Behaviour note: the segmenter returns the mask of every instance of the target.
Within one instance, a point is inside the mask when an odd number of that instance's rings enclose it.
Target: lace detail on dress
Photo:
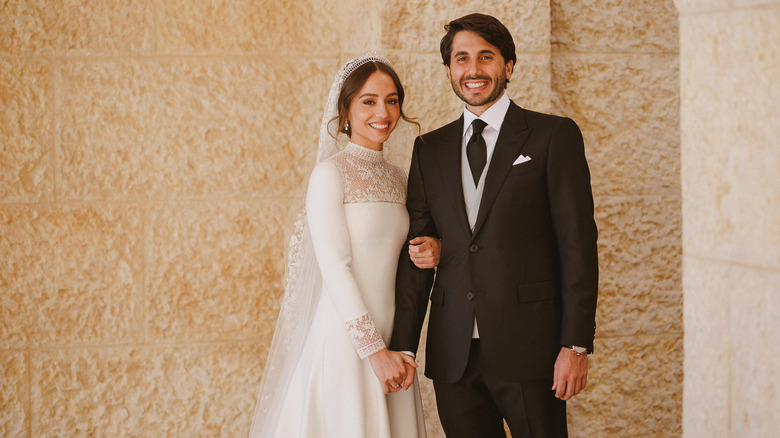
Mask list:
[[[367,313],[359,317],[346,322],[347,327],[347,331],[361,359],[365,358],[387,347],[377,331],[373,320],[369,313]]]
[[[344,182],[344,204],[376,202],[383,202],[405,204],[406,200],[407,180],[405,173],[399,168],[391,164],[385,160],[383,151],[376,151],[350,142],[344,150],[332,156],[330,160],[337,168],[342,175]]]

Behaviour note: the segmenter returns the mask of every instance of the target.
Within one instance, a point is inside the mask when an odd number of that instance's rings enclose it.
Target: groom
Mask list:
[[[464,113],[458,120],[416,139],[409,176],[407,206],[410,217],[409,239],[430,234],[442,238],[441,256],[434,285],[434,271],[417,269],[405,254],[400,259],[397,279],[395,324],[390,349],[416,352],[429,299],[430,305],[425,375],[433,379],[440,419],[448,437],[504,437],[503,420],[507,422],[513,437],[567,437],[566,401],[586,387],[589,354],[593,348],[598,277],[596,229],[590,179],[581,133],[573,120],[524,110],[509,99],[504,91],[517,63],[512,36],[503,24],[492,16],[472,14],[450,22],[439,48],[454,92],[466,103]]]

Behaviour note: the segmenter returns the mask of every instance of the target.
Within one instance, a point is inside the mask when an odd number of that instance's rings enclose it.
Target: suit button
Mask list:
[[[474,294],[472,292],[468,292],[466,297],[468,298],[466,299],[470,301],[473,300]]]
[[[476,253],[479,249],[478,245],[474,244],[473,244],[469,247],[469,251],[472,253]]]

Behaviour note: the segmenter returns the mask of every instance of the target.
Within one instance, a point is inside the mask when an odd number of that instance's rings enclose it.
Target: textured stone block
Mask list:
[[[64,89],[60,154],[62,187],[60,191],[65,199],[154,198],[245,194],[278,195],[294,191],[313,162],[324,100],[333,74],[337,68],[331,59],[314,59],[302,68],[282,63],[225,61],[105,61],[68,63],[61,74]]]
[[[730,331],[731,345],[729,352],[732,356],[729,368],[730,372],[731,412],[731,436],[772,436],[780,427],[780,386],[777,381],[777,368],[775,364],[775,351],[780,339],[780,270],[772,271],[738,265],[732,265],[723,270],[728,277],[715,287],[729,291],[730,299]]]
[[[679,197],[601,197],[596,199],[596,216],[599,229],[599,257],[600,273],[599,300],[597,312],[597,328],[599,336],[614,336],[682,333],[682,280],[681,209]]]
[[[0,329],[0,348],[24,348],[35,336],[36,331],[38,305],[44,296],[51,295],[54,290],[54,279],[51,274],[53,270],[53,243],[54,227],[49,213],[44,209],[39,207],[0,205],[0,251],[3,261],[0,265]]]
[[[261,343],[193,345],[166,347],[43,350],[32,353],[32,436],[221,436],[225,437],[244,436],[249,429],[267,344]]]
[[[678,66],[677,55],[561,55],[553,57],[552,68],[553,107],[556,112],[573,118],[582,129],[595,195],[678,195],[680,191],[680,142],[679,119]]]
[[[152,49],[154,24],[153,11],[150,6],[153,0],[131,0],[120,2],[105,0],[12,0],[3,3],[0,15],[0,52],[15,55],[33,53],[37,54],[80,55],[101,54],[106,55],[135,54],[148,53]]]
[[[277,55],[281,53],[292,51],[311,53],[318,53],[320,49],[337,47],[342,43],[333,20],[339,18],[336,14],[337,2],[321,2],[313,0],[280,3],[268,0],[242,0],[236,1],[214,0],[192,2],[185,0],[160,2],[160,21],[165,24],[159,28],[159,52],[177,54],[255,54],[260,53]]]
[[[729,325],[730,289],[721,263],[690,257],[684,257],[684,267],[683,286],[685,291],[684,308],[684,329],[685,333],[684,348],[684,408],[685,412],[683,424],[684,436],[718,436],[729,430],[729,385],[730,329]]]
[[[29,408],[27,367],[25,353],[4,350],[0,350],[0,435],[7,437],[16,437],[29,436],[29,423],[28,408]]]
[[[112,60],[102,61],[78,60],[63,63],[59,73],[59,106],[58,117],[59,133],[57,153],[57,170],[58,198],[66,200],[105,199],[122,199],[142,197],[152,191],[147,180],[151,177],[150,162],[157,151],[152,148],[152,126],[153,90],[157,85],[154,80],[153,65],[144,61],[122,61]]]
[[[2,328],[3,344],[16,345],[31,342],[35,345],[54,345],[96,342],[126,342],[139,339],[141,334],[139,299],[141,291],[140,213],[136,208],[104,205],[54,207],[3,207],[0,211],[3,219],[1,243],[10,262],[0,273],[7,287],[2,289]]]
[[[475,12],[473,3],[462,0],[442,2],[393,0],[386,5],[382,14],[382,43],[392,50],[418,51],[423,50],[439,53],[439,43],[445,33],[444,25],[457,18]],[[512,33],[517,53],[549,52],[550,6],[548,1],[537,0],[518,2],[506,2],[498,0],[489,0],[481,3],[479,12],[490,14],[500,20]]]
[[[678,24],[678,16],[673,0],[552,0],[551,5],[551,36],[553,50],[569,52],[585,52],[596,53],[613,52],[624,53],[628,52],[641,53],[677,53],[679,45]]]
[[[2,165],[0,175],[0,202],[35,202],[51,200],[53,196],[53,175],[51,163],[54,136],[51,113],[52,106],[52,75],[50,63],[42,60],[10,59],[2,58],[0,62],[0,161]]]
[[[780,408],[780,401],[772,367],[774,346],[780,341],[780,322],[777,317],[780,306],[780,273],[697,257],[685,257],[685,328],[686,332],[685,351],[685,428],[697,436],[705,436],[708,431],[721,433],[729,429],[731,436],[771,436],[779,425],[775,414]],[[720,352],[713,357],[712,350]]]
[[[40,344],[85,343],[104,342],[108,343],[131,342],[142,339],[142,310],[141,305],[143,252],[142,247],[141,212],[136,205],[89,204],[85,205],[67,205],[51,211],[51,220],[56,231],[53,235],[53,257],[56,266],[54,290],[40,302],[36,303],[39,311],[37,326]]]
[[[706,13],[716,11],[723,11],[736,8],[742,8],[759,7],[780,4],[779,0],[674,0],[675,5],[682,15],[690,15],[702,13]]]
[[[683,370],[682,365],[683,343],[681,334],[668,336],[596,338],[596,354],[590,357],[590,370],[586,389],[566,404],[570,420],[569,433],[570,437],[628,437],[633,436],[666,438],[681,435],[682,414],[680,409],[682,397]]]
[[[271,340],[277,315],[284,267],[283,252],[283,227],[287,217],[287,207],[285,203],[264,201],[231,201],[205,202],[166,203],[156,206],[149,212],[145,227],[147,252],[146,293],[147,332],[150,339],[164,340],[243,339],[260,335],[265,339]]]
[[[780,18],[780,6],[701,16],[683,17],[682,22],[682,88],[685,116],[682,120],[683,140],[683,190],[688,193],[684,206],[686,251],[693,253],[774,269],[780,268],[780,174],[780,151],[776,140],[780,134],[780,81],[776,80],[780,71],[780,47],[776,44],[779,33],[776,24]]]

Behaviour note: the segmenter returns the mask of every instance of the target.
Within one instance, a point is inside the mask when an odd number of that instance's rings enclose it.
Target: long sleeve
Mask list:
[[[347,225],[344,206],[344,187],[341,174],[334,164],[327,162],[317,166],[312,173],[306,198],[306,208],[308,221],[315,253],[322,275],[326,294],[335,307],[349,334],[360,357],[364,358],[384,348],[385,344],[378,332],[364,302],[356,280],[352,272],[352,256],[351,241]]]
[[[597,229],[594,219],[594,207],[588,167],[585,157],[582,136],[576,124],[571,119],[561,119],[550,143],[550,150],[548,162],[548,183],[551,213],[560,257],[562,308],[561,344],[583,346],[593,352],[593,341],[595,334],[595,316],[597,300],[598,278]]]

